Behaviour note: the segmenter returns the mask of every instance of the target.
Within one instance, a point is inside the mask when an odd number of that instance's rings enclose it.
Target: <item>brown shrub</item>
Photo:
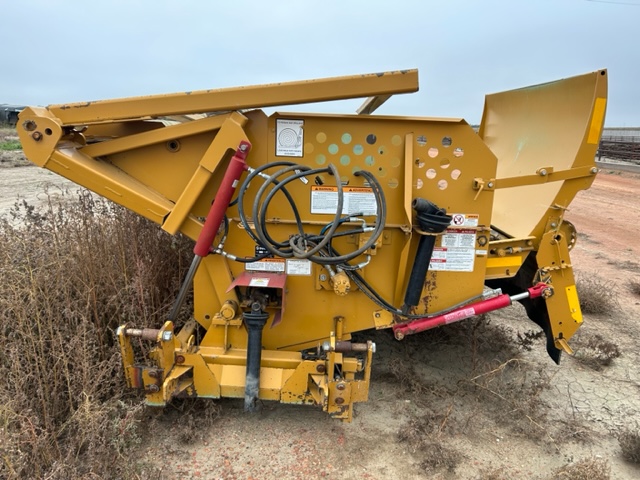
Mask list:
[[[613,282],[601,278],[595,275],[582,275],[578,278],[576,286],[580,300],[580,306],[583,313],[599,315],[610,313],[620,309],[617,287]]]
[[[564,466],[554,472],[552,479],[557,480],[608,480],[610,477],[610,467],[608,461],[605,459],[591,457]]]
[[[402,443],[406,443],[410,452],[417,456],[420,460],[420,468],[427,473],[432,473],[438,470],[445,469],[452,473],[460,462],[464,459],[464,455],[457,450],[447,445],[441,435],[446,426],[448,415],[440,416],[433,414],[427,414],[423,416],[412,419],[398,431],[398,440]]]
[[[640,464],[640,431],[626,430],[617,438],[622,451],[622,455],[625,460],[636,464]]]
[[[621,357],[621,352],[617,345],[605,339],[601,335],[595,334],[583,339],[583,335],[578,336],[575,343],[577,348],[575,354],[575,358],[583,364],[597,371],[602,370],[603,367],[610,366],[614,359]]]
[[[132,213],[81,191],[74,202],[64,198],[57,203],[51,200],[40,210],[23,202],[16,205],[10,215],[0,220],[0,237],[3,247],[0,260],[0,343],[3,347],[0,363],[3,374],[0,380],[0,478],[46,478],[55,479],[132,477],[135,463],[118,460],[139,441],[138,428],[142,407],[136,399],[126,394],[114,329],[121,323],[132,321],[141,326],[160,326],[166,315],[188,265],[190,242],[164,234],[156,226]]]

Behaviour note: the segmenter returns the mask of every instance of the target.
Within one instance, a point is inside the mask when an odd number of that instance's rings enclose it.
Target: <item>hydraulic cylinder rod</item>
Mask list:
[[[169,316],[169,321],[175,321],[192,283],[195,273],[203,257],[209,254],[213,242],[222,222],[227,209],[243,172],[248,169],[246,162],[246,157],[251,148],[251,144],[246,141],[242,141],[231,160],[228,166],[220,186],[216,194],[194,248],[194,258]]]
[[[405,323],[392,326],[396,340],[401,340],[407,335],[413,334],[463,320],[473,316],[479,315],[509,306],[513,301],[517,301],[526,298],[537,298],[542,296],[546,297],[552,295],[552,288],[548,285],[544,283],[539,283],[525,292],[510,296],[505,294],[455,309],[445,314],[422,318]]]

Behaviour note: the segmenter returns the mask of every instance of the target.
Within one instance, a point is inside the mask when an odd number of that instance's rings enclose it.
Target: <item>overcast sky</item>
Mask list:
[[[393,98],[377,111],[382,114],[457,117],[477,124],[481,117],[484,94],[540,83],[605,68],[609,69],[609,97],[606,126],[640,126],[640,0],[453,0],[429,1],[377,0],[271,1],[121,0],[98,1],[4,0],[0,6],[0,35],[4,39],[0,65],[0,103],[41,105],[294,80],[412,68],[420,70],[420,92]],[[301,110],[353,113],[361,102],[355,100]]]

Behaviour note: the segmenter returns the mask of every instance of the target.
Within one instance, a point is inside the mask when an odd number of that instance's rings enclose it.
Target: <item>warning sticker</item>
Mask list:
[[[477,227],[479,223],[479,214],[468,214],[454,213],[449,215],[453,216],[452,217],[451,225],[458,227]]]
[[[433,253],[429,268],[434,271],[448,271],[469,272],[473,271],[475,255],[475,251],[473,248],[447,247],[435,247]]]
[[[252,278],[250,281],[249,286],[256,287],[268,287],[269,283],[269,279],[267,278]]]
[[[445,233],[441,237],[441,246],[446,247],[456,247],[474,249],[476,240],[476,231],[471,229],[447,229]]]
[[[299,259],[286,259],[286,273],[289,275],[303,275],[307,276],[311,275],[311,263],[309,260]]]
[[[276,156],[295,157],[303,157],[304,127],[304,120],[282,119],[278,119],[276,119]]]
[[[245,269],[249,271],[276,272],[285,272],[285,259],[276,259],[272,258],[270,259],[265,259],[255,262],[245,264]]]
[[[377,215],[377,205],[375,196],[371,188],[365,187],[343,187],[343,205],[342,214],[345,215],[359,213],[366,215]],[[338,188],[329,186],[311,186],[311,214],[335,214],[338,202]]]

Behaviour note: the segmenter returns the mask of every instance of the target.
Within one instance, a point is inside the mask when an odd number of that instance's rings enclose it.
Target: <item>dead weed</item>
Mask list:
[[[621,352],[617,345],[605,339],[600,334],[594,334],[583,340],[583,335],[577,335],[574,343],[576,347],[574,358],[584,365],[594,370],[599,371],[612,364],[613,360],[621,356]]]
[[[640,280],[634,280],[629,283],[628,288],[631,293],[636,296],[640,296]]]
[[[631,463],[640,464],[640,431],[636,429],[634,430],[627,430],[620,434],[618,438],[618,441],[622,451],[623,458]]]
[[[3,374],[0,379],[0,479],[32,478],[65,479],[92,478],[130,478],[136,476],[137,461],[124,461],[140,441],[139,430],[142,409],[139,398],[131,395],[124,384],[118,346],[113,331],[120,324],[131,320],[141,326],[157,327],[163,323],[189,262],[191,242],[164,234],[150,222],[83,191],[76,198],[51,199],[41,210],[23,202],[17,204],[9,216],[0,219],[0,240],[3,246],[0,256],[0,341],[3,347],[0,363]]]
[[[555,471],[551,478],[554,480],[608,480],[610,477],[610,465],[606,459],[591,457],[566,465]]]
[[[465,457],[461,452],[447,445],[442,435],[447,426],[450,409],[447,415],[443,416],[431,413],[412,419],[398,431],[398,438],[399,442],[406,444],[409,451],[420,459],[420,468],[427,473],[432,473],[439,470],[445,469],[450,472],[454,472],[456,468]]]
[[[580,301],[580,305],[582,312],[588,314],[601,315],[618,311],[620,307],[618,296],[618,289],[614,282],[601,278],[595,275],[582,275],[578,277],[576,287],[579,294]]]

